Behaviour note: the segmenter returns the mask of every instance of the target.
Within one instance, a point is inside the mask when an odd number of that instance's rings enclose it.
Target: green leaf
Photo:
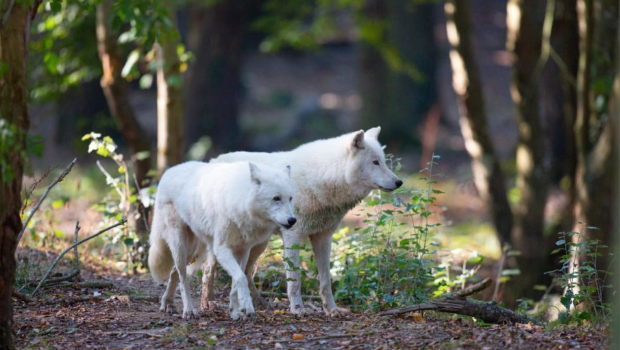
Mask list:
[[[137,48],[130,53],[124,66],[121,72],[121,76],[124,78],[128,76],[132,69],[139,59],[140,57],[140,52]]]
[[[561,239],[559,240],[555,243],[558,247],[559,246],[566,244],[566,241],[563,239]]]
[[[52,204],[52,208],[55,209],[59,209],[63,207],[65,203],[63,200],[59,199],[60,200],[55,200]]]

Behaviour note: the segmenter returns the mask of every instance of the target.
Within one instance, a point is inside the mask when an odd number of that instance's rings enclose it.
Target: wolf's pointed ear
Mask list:
[[[382,127],[378,126],[370,129],[369,129],[365,132],[365,136],[368,137],[374,138],[374,139],[378,140],[378,137]]]
[[[259,174],[259,170],[257,166],[251,162],[249,163],[250,175],[252,182],[258,185],[262,184],[261,183],[261,182],[258,175]]]
[[[290,179],[291,173],[291,166],[289,165],[287,165],[285,170],[289,177]]]
[[[350,150],[354,151],[354,152],[361,149],[364,149],[364,132],[365,131],[361,130],[357,132],[356,132],[353,137],[350,146],[349,145]]]

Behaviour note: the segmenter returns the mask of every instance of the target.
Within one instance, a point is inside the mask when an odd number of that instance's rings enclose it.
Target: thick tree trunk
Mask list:
[[[16,2],[2,27],[0,31],[0,61],[5,65],[6,69],[0,77],[0,125],[3,135],[0,139],[0,273],[0,349],[13,349],[12,336],[12,293],[16,266],[15,253],[18,243],[17,238],[22,226],[20,211],[22,205],[21,196],[22,179],[26,146],[26,139],[29,126],[27,80],[27,71],[26,67],[31,15],[31,9],[23,7],[22,2]],[[5,10],[0,12],[0,18],[5,18]]]
[[[197,5],[191,6],[189,11],[191,31],[188,35],[188,49],[195,54],[195,60],[184,77],[187,79],[185,100],[186,112],[186,147],[204,136],[211,137],[216,152],[228,151],[240,148],[241,140],[239,125],[239,107],[242,93],[241,68],[244,57],[244,47],[247,41],[252,18],[256,15],[257,6],[260,2],[256,0],[246,0],[244,1],[220,1],[206,7]]]
[[[181,162],[183,158],[182,153],[183,143],[182,139],[183,123],[183,111],[182,106],[180,61],[177,52],[178,38],[175,6],[173,0],[168,0],[163,3],[167,10],[175,32],[168,35],[163,35],[156,49],[157,59],[161,62],[157,71],[157,105],[158,116],[157,121],[158,125],[157,148],[157,168],[160,175],[168,168]]]
[[[120,56],[117,41],[118,37],[112,28],[112,12],[113,0],[102,0],[97,9],[97,25],[96,30],[99,56],[102,62],[103,72],[101,83],[111,114],[130,147],[133,154],[132,159],[135,174],[141,186],[151,166],[150,157],[141,160],[135,157],[135,153],[150,151],[149,143],[142,128],[139,123],[129,101],[127,84],[121,74],[124,63]]]
[[[522,253],[517,259],[521,273],[519,277],[518,285],[513,286],[517,295],[522,294],[529,297],[534,295],[533,287],[538,284],[547,284],[548,277],[543,272],[550,270],[548,255],[544,241],[544,212],[547,196],[548,176],[545,161],[545,138],[539,108],[537,67],[541,52],[541,36],[545,2],[538,0],[509,0],[507,10],[508,41],[507,46],[513,57],[513,78],[511,92],[516,108],[518,123],[518,142],[516,158],[517,166],[517,186],[521,197],[515,209],[515,225],[512,237],[514,247]]]
[[[408,145],[419,144],[419,134],[418,129],[437,99],[435,85],[436,55],[433,31],[435,21],[434,12],[435,5],[416,3],[406,0],[373,1],[366,2],[363,20],[386,21],[390,24],[381,43],[362,43],[360,54],[360,66],[359,82],[361,95],[364,102],[361,112],[361,127],[367,128],[381,124],[383,134],[393,147],[402,147]],[[414,67],[422,76],[414,78],[410,75],[392,69],[386,62],[381,50],[388,46],[396,50],[400,60]]]
[[[507,198],[504,177],[489,134],[487,119],[485,110],[482,85],[475,56],[472,39],[469,0],[449,0],[445,5],[445,9],[448,38],[451,45],[450,58],[453,75],[452,83],[459,100],[460,124],[467,151],[472,159],[472,170],[476,186],[481,197],[486,204],[496,227],[499,242],[503,247],[505,243],[510,243],[513,220],[512,212]]]

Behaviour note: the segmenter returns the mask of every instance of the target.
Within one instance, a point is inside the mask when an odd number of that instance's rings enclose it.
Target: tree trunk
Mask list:
[[[507,198],[504,177],[489,134],[488,125],[484,105],[483,91],[473,45],[472,39],[469,0],[449,0],[445,5],[445,9],[448,38],[451,45],[450,58],[453,74],[453,87],[459,99],[460,124],[467,151],[472,159],[472,170],[476,187],[481,197],[486,204],[496,228],[498,239],[502,247],[511,241],[511,234],[513,219],[511,208]]]
[[[204,136],[211,137],[216,152],[235,150],[242,146],[239,125],[239,107],[242,93],[241,68],[244,57],[243,53],[252,19],[256,14],[260,1],[253,0],[243,1],[219,1],[206,7],[193,4],[189,11],[191,31],[188,35],[188,49],[195,54],[195,61],[190,66],[185,78],[187,79],[185,100],[186,112],[186,147]]]
[[[406,0],[388,0],[367,1],[363,20],[382,21],[388,22],[389,26],[380,42],[362,43],[360,54],[360,91],[364,102],[360,116],[362,127],[366,128],[378,125],[382,125],[382,133],[392,144],[387,146],[397,147],[418,144],[420,137],[418,129],[437,99],[435,74],[436,66],[435,42],[433,33],[435,21],[434,12],[435,4],[416,3]],[[385,55],[380,52],[388,47],[395,51],[401,61],[413,66],[422,75],[415,78],[410,74],[395,70],[387,64]]]
[[[517,166],[517,184],[520,196],[515,212],[515,225],[512,237],[513,245],[521,254],[517,258],[521,274],[517,285],[512,286],[516,294],[531,297],[535,294],[533,287],[538,284],[546,284],[549,278],[543,273],[550,270],[548,255],[544,241],[544,212],[547,196],[548,179],[545,158],[545,138],[539,110],[537,65],[541,54],[542,17],[544,13],[545,2],[538,0],[509,0],[507,11],[508,39],[507,46],[513,57],[513,79],[511,87],[511,94],[516,107],[518,123],[518,142],[516,158]]]
[[[182,106],[180,61],[177,53],[178,37],[175,6],[173,0],[168,0],[163,3],[167,10],[175,32],[162,35],[159,43],[155,46],[157,57],[160,62],[157,72],[157,108],[158,114],[157,121],[158,125],[157,148],[157,168],[160,175],[168,168],[182,162],[182,143],[183,113]]]
[[[16,266],[15,253],[18,243],[17,238],[22,226],[20,215],[22,203],[21,198],[22,178],[24,166],[26,147],[26,139],[29,126],[27,80],[27,71],[26,67],[31,16],[31,9],[23,6],[22,2],[16,2],[0,30],[0,60],[6,69],[0,77],[0,129],[4,135],[0,138],[0,298],[0,349],[13,349],[12,334],[12,293]],[[5,18],[5,10],[0,12],[0,18]]]
[[[102,0],[97,9],[97,35],[99,56],[102,62],[103,72],[101,83],[111,114],[130,147],[133,154],[132,159],[135,174],[139,184],[142,185],[150,168],[150,157],[139,159],[134,155],[140,152],[150,152],[149,143],[142,128],[138,122],[129,101],[127,84],[121,74],[124,63],[120,56],[117,44],[118,37],[112,28],[112,12],[113,0]]]

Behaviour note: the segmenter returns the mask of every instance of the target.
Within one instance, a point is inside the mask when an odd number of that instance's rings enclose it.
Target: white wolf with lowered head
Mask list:
[[[252,248],[264,245],[278,225],[290,229],[296,222],[293,207],[294,188],[290,178],[290,167],[283,165],[281,170],[257,163],[239,162],[224,164],[212,164],[197,162],[188,162],[170,168],[164,173],[157,190],[154,215],[150,238],[149,267],[154,280],[161,282],[169,277],[168,286],[161,300],[161,311],[174,312],[173,297],[179,282],[183,305],[183,318],[190,318],[198,315],[192,301],[186,270],[189,261],[198,252],[205,250],[211,253],[232,278],[230,301],[232,319],[243,318],[255,312],[244,271]]]
[[[387,167],[383,149],[378,140],[380,126],[365,131],[361,130],[330,139],[314,141],[300,146],[292,151],[268,153],[250,152],[235,152],[222,155],[210,162],[215,163],[245,161],[255,161],[278,167],[290,164],[292,168],[291,175],[296,191],[295,211],[298,222],[293,228],[281,230],[284,247],[284,258],[299,268],[299,250],[291,248],[302,243],[303,238],[310,238],[318,269],[323,310],[329,315],[340,315],[350,311],[336,305],[332,292],[330,273],[330,257],[332,236],[345,214],[375,189],[393,191],[402,185],[402,181]],[[300,273],[298,268],[287,268],[287,292],[290,303],[290,311],[295,314],[304,314],[305,310],[301,295]],[[267,246],[266,242],[252,249],[245,271],[254,302],[264,307],[266,303],[261,297],[252,281],[254,263]],[[207,262],[203,276],[203,297],[213,298],[214,265],[212,256],[207,256]],[[208,301],[203,299],[202,308],[208,308]]]

